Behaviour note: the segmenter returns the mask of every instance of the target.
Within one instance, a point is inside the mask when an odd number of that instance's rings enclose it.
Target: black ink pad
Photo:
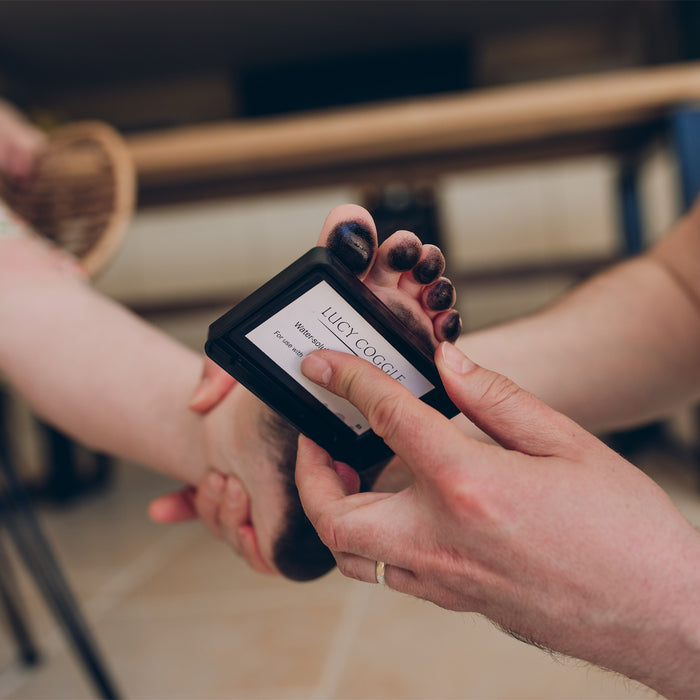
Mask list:
[[[326,248],[318,247],[312,249],[217,320],[211,324],[205,349],[208,355],[244,386],[303,433],[329,452],[334,459],[348,463],[360,472],[393,455],[391,449],[370,429],[366,420],[353,405],[304,378],[299,368],[303,357],[314,350],[325,348],[350,352],[371,362],[408,388],[423,401],[450,418],[459,413],[444,390],[429,347],[399,321],[397,317]]]

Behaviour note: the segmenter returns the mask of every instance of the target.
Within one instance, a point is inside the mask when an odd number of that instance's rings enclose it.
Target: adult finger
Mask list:
[[[371,565],[367,557],[375,555],[375,550],[384,544],[377,541],[377,533],[381,527],[383,514],[381,510],[376,510],[371,507],[391,498],[392,494],[349,492],[346,477],[336,472],[336,467],[328,453],[302,434],[299,438],[295,476],[300,499],[307,515],[322,541],[331,550],[338,563],[350,562],[348,570],[341,569],[343,574],[365,581],[371,581]],[[353,568],[355,560],[354,555],[365,558],[358,567]]]
[[[46,135],[28,123],[17,124],[13,131],[6,164],[8,174],[17,182],[28,181],[33,173],[38,159],[47,141]]]
[[[148,508],[149,517],[156,522],[165,523],[178,523],[196,519],[198,516],[194,506],[194,490],[191,486],[179,491],[163,495],[151,501]]]
[[[586,433],[576,423],[553,409],[506,377],[476,364],[452,344],[444,342],[438,348],[435,355],[436,363],[446,390],[454,403],[474,424],[505,447],[533,455],[544,456],[556,454],[565,448],[570,453],[574,446]]]
[[[334,504],[347,496],[346,486],[341,476],[336,473],[332,465],[332,459],[325,450],[300,433],[298,441],[297,458],[295,473],[296,483],[302,505],[310,521],[327,547],[333,552],[337,550],[338,544],[331,528],[325,526],[321,519],[332,510]]]
[[[236,476],[229,474],[224,477],[224,482],[220,497],[217,502],[215,515],[208,509],[212,504],[204,493],[200,504],[196,499],[196,505],[200,507],[202,519],[211,519],[220,537],[226,541],[240,556],[244,558],[253,569],[262,573],[276,573],[275,569],[262,558],[255,529],[251,521],[250,499],[242,483]]]
[[[221,537],[222,535],[219,517],[219,513],[224,495],[226,484],[226,479],[224,475],[214,470],[210,470],[206,475],[195,491],[193,498],[193,503],[195,510],[205,526],[217,537]]]
[[[403,386],[371,363],[347,353],[325,350],[321,350],[308,355],[302,362],[301,369],[307,378],[348,400],[358,408],[368,420],[372,428],[407,465],[417,479],[420,475],[426,477],[433,471],[447,464],[455,464],[461,462],[464,456],[465,441],[470,444],[473,460],[478,460],[482,454],[485,458],[488,446],[466,437],[444,416],[414,396]]]
[[[189,409],[199,413],[206,413],[215,407],[228,393],[237,381],[210,358],[205,356],[201,379],[190,400]]]
[[[243,557],[251,568],[260,573],[271,575],[279,575],[279,572],[270,563],[266,562],[261,553],[256,533],[254,527],[250,524],[246,524],[239,528],[236,535],[236,539],[239,544],[241,556]]]
[[[354,554],[338,553],[335,556],[338,570],[346,577],[365,582],[385,585],[394,590],[401,592],[407,592],[409,586],[413,586],[417,576],[412,571],[381,560],[368,559]],[[382,582],[378,577],[382,571],[384,578]]]

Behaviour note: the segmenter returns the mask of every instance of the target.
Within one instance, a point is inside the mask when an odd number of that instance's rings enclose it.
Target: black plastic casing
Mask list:
[[[379,299],[325,248],[318,247],[311,250],[211,324],[205,348],[206,354],[249,390],[302,433],[324,448],[336,460],[347,463],[359,471],[369,469],[392,455],[392,450],[371,429],[359,436],[249,340],[244,336],[321,281],[325,281],[339,294],[378,332],[420,372],[435,388],[420,399],[451,419],[459,411],[447,396],[430,353],[423,340],[405,327],[384,303]]]

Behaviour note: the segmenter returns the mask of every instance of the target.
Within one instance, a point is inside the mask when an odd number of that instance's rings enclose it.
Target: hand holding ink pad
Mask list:
[[[209,356],[244,386],[301,432],[328,451],[334,459],[348,463],[358,471],[367,470],[394,453],[371,429],[367,420],[352,404],[308,380],[300,371],[301,359],[315,350],[324,348],[352,353],[371,362],[405,386],[416,396],[449,418],[459,413],[445,392],[436,367],[423,341],[406,328],[391,311],[326,248],[316,247],[308,252],[217,320],[211,324],[205,349]]]

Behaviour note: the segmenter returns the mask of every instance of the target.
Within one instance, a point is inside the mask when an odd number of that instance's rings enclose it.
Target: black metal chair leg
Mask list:
[[[101,658],[86,622],[48,542],[42,530],[26,491],[11,463],[7,439],[3,394],[0,390],[0,499],[0,518],[18,553],[80,660],[101,697],[110,700],[118,697],[115,685],[111,679]]]
[[[109,456],[99,453],[94,453],[84,449],[66,435],[40,420],[38,424],[43,437],[48,458],[48,473],[45,481],[40,487],[40,495],[57,502],[67,502],[87,493],[96,491],[108,484],[112,467],[112,460]],[[79,469],[78,461],[85,462],[86,469]]]
[[[116,699],[118,694],[101,658],[91,634],[74,597],[53,554],[52,550],[41,529],[30,502],[16,474],[8,462],[0,454],[0,468],[6,483],[6,491],[1,495],[0,507],[6,528],[18,552],[50,607],[56,619],[62,627],[77,654],[102,697],[108,699]]]
[[[40,656],[32,634],[25,619],[24,608],[16,581],[13,572],[11,562],[4,544],[0,538],[0,594],[6,618],[15,638],[21,662],[25,665],[29,666],[37,664],[40,660]]]

